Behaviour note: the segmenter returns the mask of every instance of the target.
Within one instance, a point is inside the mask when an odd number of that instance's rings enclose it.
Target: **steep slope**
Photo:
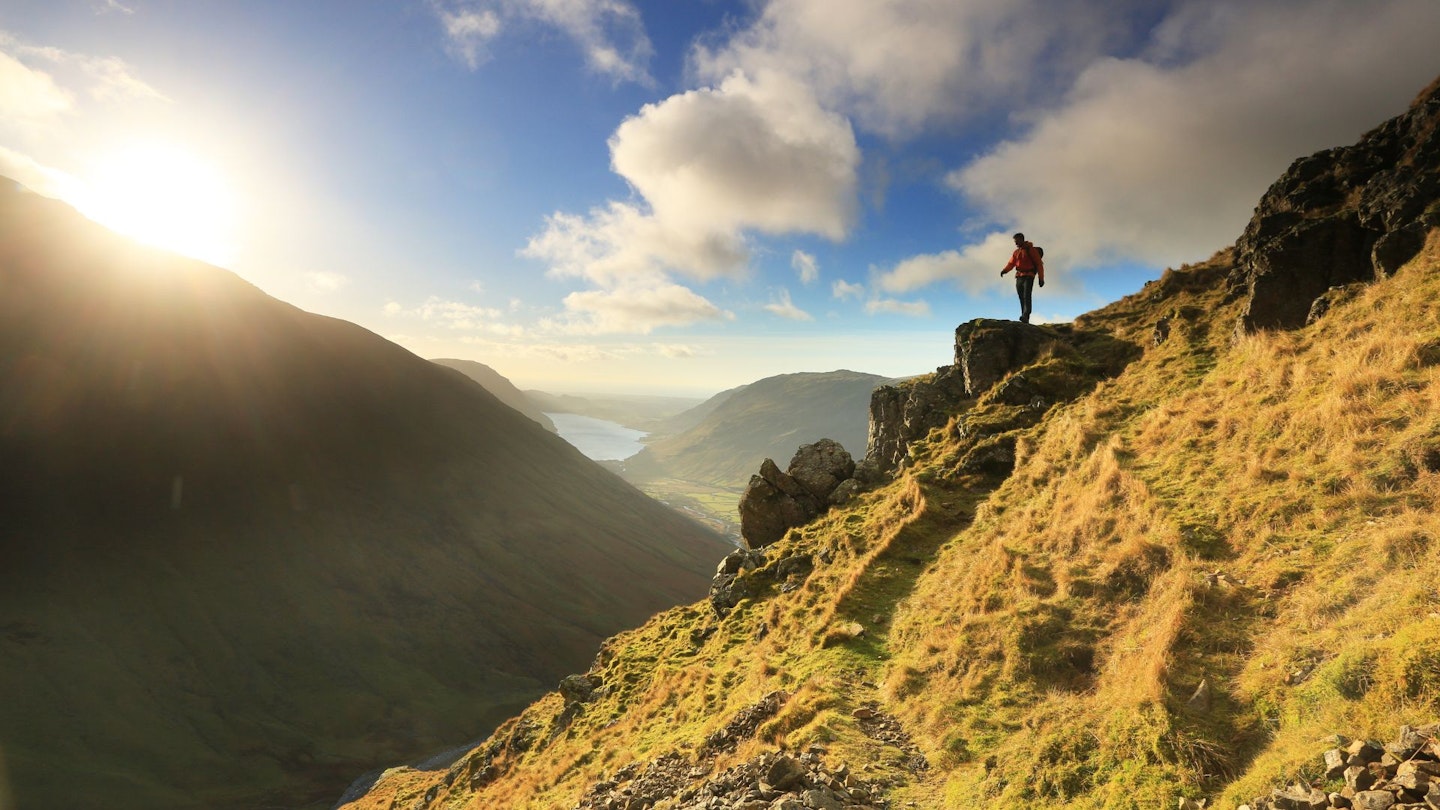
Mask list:
[[[595,692],[548,695],[446,769],[396,769],[351,807],[483,808],[785,806],[1027,807],[1160,808],[1203,797],[1229,808],[1297,779],[1340,791],[1318,756],[1327,734],[1389,739],[1397,726],[1440,720],[1440,205],[1432,195],[1404,205],[1421,234],[1420,247],[1370,283],[1327,292],[1327,306],[1294,331],[1254,331],[1254,287],[1235,283],[1249,272],[1273,273],[1254,252],[1222,251],[1205,263],[1169,271],[1141,291],[1064,327],[1038,327],[1051,341],[991,384],[953,400],[943,424],[909,443],[898,478],[764,549],[730,555],[715,582],[741,599],[721,617],[705,603],[670,610],[607,643],[588,673]],[[1422,135],[1440,123],[1440,98],[1429,92],[1416,107]],[[1408,152],[1413,177],[1440,167],[1440,152]],[[957,358],[968,357],[982,326],[957,332]],[[935,379],[908,385],[931,396]],[[1343,199],[1364,196],[1339,184]]]
[[[536,422],[551,432],[555,432],[555,425],[533,402],[508,379],[488,366],[475,361],[441,358],[430,361],[456,370],[478,383],[502,402]]]
[[[82,219],[71,210],[2,181],[0,196],[0,586],[0,795],[12,794],[17,807],[193,808],[328,805],[357,774],[382,763],[413,758],[470,740],[588,660],[600,639],[694,593],[723,550],[717,538],[642,495],[459,374],[428,363],[352,324],[305,313],[266,296],[228,272],[137,247]]]
[[[698,408],[707,412],[697,423],[678,434],[654,440],[626,466],[628,475],[664,476],[728,487],[743,487],[766,456],[788,456],[800,445],[822,438],[833,438],[858,457],[865,446],[870,393],[886,379],[875,375],[840,370],[826,373],[797,373],[766,378],[734,390],[723,392]]]

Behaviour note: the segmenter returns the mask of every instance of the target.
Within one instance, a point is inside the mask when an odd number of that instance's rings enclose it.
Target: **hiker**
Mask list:
[[[1013,238],[1016,248],[1005,268],[1000,271],[1002,277],[1014,268],[1016,272],[1016,289],[1021,309],[1020,321],[1028,324],[1032,306],[1032,294],[1034,282],[1038,275],[1040,288],[1044,286],[1044,274],[1043,253],[1030,242],[1026,241],[1023,233],[1015,233]]]

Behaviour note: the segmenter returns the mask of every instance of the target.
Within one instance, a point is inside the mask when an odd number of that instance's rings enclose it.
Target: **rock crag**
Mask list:
[[[1267,190],[1236,247],[1238,263],[1230,285],[1248,297],[1237,330],[1302,327],[1311,317],[1312,307],[1329,289],[1387,277],[1421,250],[1427,230],[1440,222],[1440,81],[1422,93],[1407,112],[1370,131],[1357,144],[1326,150],[1298,160]]]

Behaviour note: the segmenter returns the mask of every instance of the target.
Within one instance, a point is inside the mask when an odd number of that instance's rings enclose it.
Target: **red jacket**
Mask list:
[[[1031,276],[1038,275],[1039,280],[1044,281],[1044,271],[1043,258],[1035,253],[1033,243],[1029,241],[1024,241],[1021,246],[1014,251],[1009,262],[1002,271],[1002,276],[1012,269],[1016,271],[1017,276]]]

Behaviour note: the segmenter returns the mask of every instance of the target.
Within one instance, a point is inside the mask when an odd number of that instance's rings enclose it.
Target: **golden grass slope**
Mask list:
[[[904,477],[770,547],[768,569],[787,556],[811,554],[817,567],[794,591],[772,583],[718,622],[705,604],[672,610],[607,643],[593,670],[612,690],[571,719],[551,694],[447,770],[395,769],[350,808],[404,806],[429,794],[432,808],[569,808],[600,778],[674,750],[698,760],[707,736],[769,692],[783,689],[789,700],[751,739],[705,766],[717,769],[766,749],[818,744],[918,808],[1042,807],[1115,808],[1175,806],[1178,796],[1209,797],[1230,807],[1298,774],[1315,778],[1327,734],[1387,736],[1401,723],[1434,722],[1440,711],[1440,340],[1440,234],[1432,233],[1425,251],[1392,278],[1363,288],[1305,330],[1234,338],[1239,301],[1224,285],[1230,253],[1166,275],[1139,293],[1080,319],[1078,329],[1104,330],[1145,350],[1123,373],[1020,432],[1015,472],[1003,481],[960,476],[961,430],[935,430]],[[900,719],[930,764],[916,769],[896,747],[867,737],[852,712],[870,699]],[[982,398],[966,416],[976,420],[997,406]],[[1153,342],[1162,318],[1169,338]]]

